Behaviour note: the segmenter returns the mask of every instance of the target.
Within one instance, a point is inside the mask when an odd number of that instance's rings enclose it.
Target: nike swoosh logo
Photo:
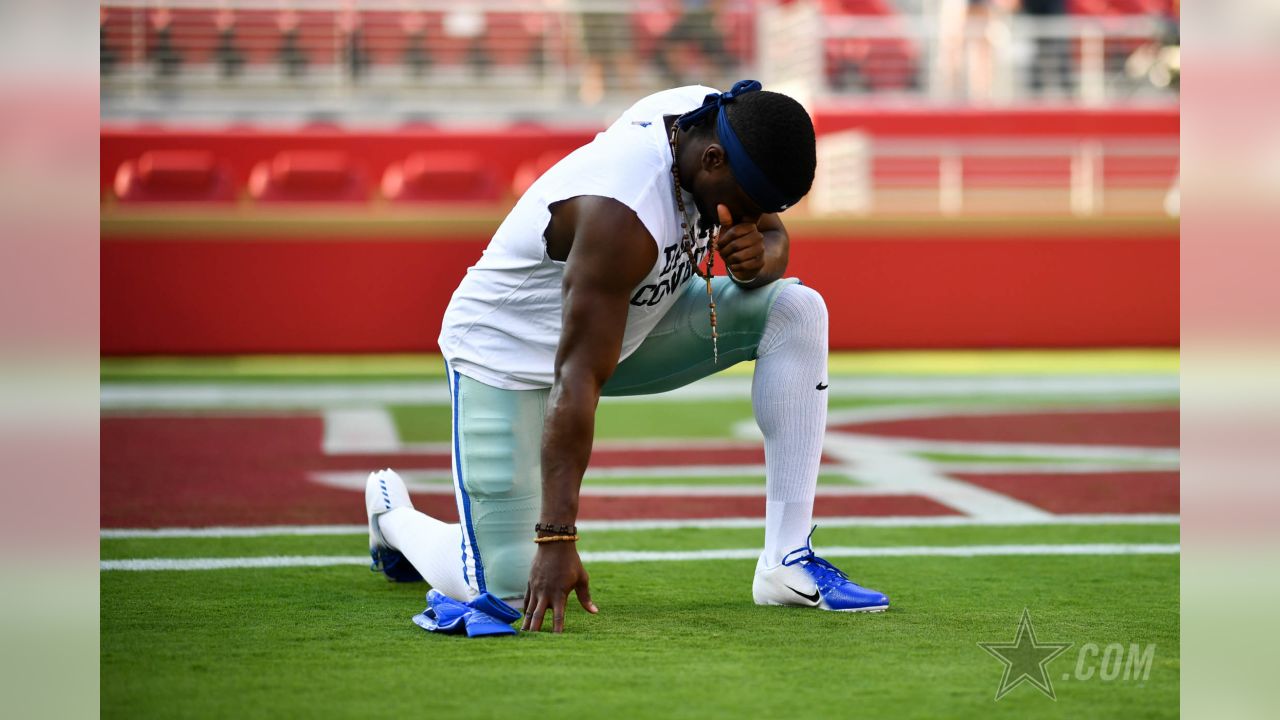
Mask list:
[[[814,605],[818,604],[820,597],[819,593],[816,591],[811,595],[803,593],[789,586],[786,586],[793,592],[807,600]]]
[[[817,391],[822,391],[828,388],[829,386],[828,384],[820,383],[816,386]]]

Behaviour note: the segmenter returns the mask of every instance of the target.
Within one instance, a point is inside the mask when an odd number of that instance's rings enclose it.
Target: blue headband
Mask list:
[[[781,212],[800,198],[790,199],[780,193],[755,163],[738,138],[729,121],[727,111],[717,112],[716,127],[718,138],[727,156],[731,172],[738,183],[751,199],[765,212],[772,213]],[[736,83],[729,91],[722,93],[710,93],[705,96],[702,106],[680,117],[676,123],[681,130],[686,130],[701,123],[707,116],[733,102],[743,94],[761,90],[762,84],[754,80],[743,80]]]

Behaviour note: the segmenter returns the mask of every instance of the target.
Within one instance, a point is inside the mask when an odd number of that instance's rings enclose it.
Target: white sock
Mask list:
[[[402,553],[432,587],[450,597],[464,602],[473,599],[471,591],[464,577],[461,554],[462,533],[460,525],[444,523],[410,507],[398,507],[377,517],[378,528],[389,545]]]
[[[827,414],[827,390],[828,318],[825,303],[819,293],[803,285],[789,285],[780,292],[770,311],[760,343],[752,387],[752,399],[755,418],[765,437],[766,471],[766,509],[763,563],[769,567],[778,565],[787,553],[803,546],[810,531]]]

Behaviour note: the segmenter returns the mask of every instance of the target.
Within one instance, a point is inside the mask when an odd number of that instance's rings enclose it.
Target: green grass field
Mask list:
[[[104,525],[101,552],[101,713],[112,718],[336,717],[552,718],[1043,717],[1175,717],[1179,710],[1179,523],[1159,500],[1137,496],[1132,522],[1112,513],[1106,522],[1076,523],[1048,514],[1042,522],[976,516],[974,524],[930,524],[927,518],[818,518],[817,547],[866,550],[865,556],[831,556],[854,579],[891,596],[889,612],[869,615],[754,606],[750,599],[753,560],[587,560],[599,616],[588,616],[571,598],[566,634],[532,633],[478,641],[424,633],[409,618],[424,608],[425,583],[392,584],[360,563],[368,538],[358,527],[361,498],[350,491],[353,521],[320,531],[156,535],[147,529],[174,526],[166,517]],[[431,360],[398,357],[373,368],[350,359],[327,359],[318,367],[282,359],[185,363],[161,360],[103,363],[104,389],[200,383],[220,385],[343,383],[416,380]],[[687,402],[670,399],[602,404],[600,439],[743,440],[737,428],[752,415],[743,397]],[[1177,407],[1176,373],[1173,390],[1141,386],[1128,393],[1066,392],[911,394],[875,397],[833,393],[832,410],[912,405],[1115,409],[1125,405]],[[602,521],[580,542],[583,554],[740,550],[760,547],[760,526],[725,527],[695,522],[652,528],[613,527]],[[1012,641],[1025,608],[1039,641],[1073,644],[1045,667],[1056,701],[1024,682],[997,701],[1004,666],[977,643]],[[1107,364],[1116,376],[1169,378],[1177,357],[1156,353],[1079,362],[1051,353],[1021,362],[1004,356],[992,364],[1012,377],[1082,378]],[[104,391],[104,420],[121,443],[137,419],[298,415],[291,410],[116,406]],[[437,444],[448,439],[448,406],[424,402],[383,404],[401,442]],[[1066,466],[1083,462],[1071,453],[1016,454],[908,447],[918,462]],[[335,559],[321,566],[126,571],[111,563],[144,560],[273,560],[290,557]],[[761,479],[737,474],[651,477],[641,474],[588,478],[588,487],[743,486]],[[104,459],[103,514],[138,492],[143,467]],[[1080,650],[1155,646],[1147,673],[1109,677],[1103,654]],[[199,503],[183,489],[186,453],[155,446],[145,463],[175,462],[154,487],[179,491],[174,502]],[[819,490],[890,491],[879,476],[860,481],[857,466],[824,469]],[[857,356],[833,362],[833,391],[840,378],[881,377]],[[912,364],[911,377],[970,375],[958,365]],[[1032,551],[962,557],[936,553],[1006,546]],[[1152,469],[1151,460],[1116,455],[1114,468]],[[1132,493],[1132,479],[1120,479],[1113,490]],[[239,524],[210,516],[208,526]],[[1058,554],[1069,546],[1091,554]]]

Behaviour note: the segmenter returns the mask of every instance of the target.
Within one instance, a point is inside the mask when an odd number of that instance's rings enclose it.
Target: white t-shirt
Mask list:
[[[682,231],[673,192],[672,157],[663,116],[682,114],[700,106],[705,95],[717,91],[705,86],[689,86],[657,93],[640,100],[590,143],[574,151],[534,182],[502,223],[478,263],[469,269],[446,310],[439,342],[444,357],[457,372],[492,386],[508,389],[534,389],[552,386],[555,355],[562,331],[562,283],[564,263],[549,258],[543,235],[551,218],[550,205],[581,195],[612,197],[633,210],[658,245],[657,261],[649,273],[633,290],[627,316],[620,360],[633,353],[670,307],[679,289],[693,274],[685,252],[681,249]],[[686,191],[684,201],[691,229],[697,227],[697,209]],[[705,254],[706,242],[699,239],[696,254],[700,261]],[[609,238],[592,238],[593,242],[608,242]]]

